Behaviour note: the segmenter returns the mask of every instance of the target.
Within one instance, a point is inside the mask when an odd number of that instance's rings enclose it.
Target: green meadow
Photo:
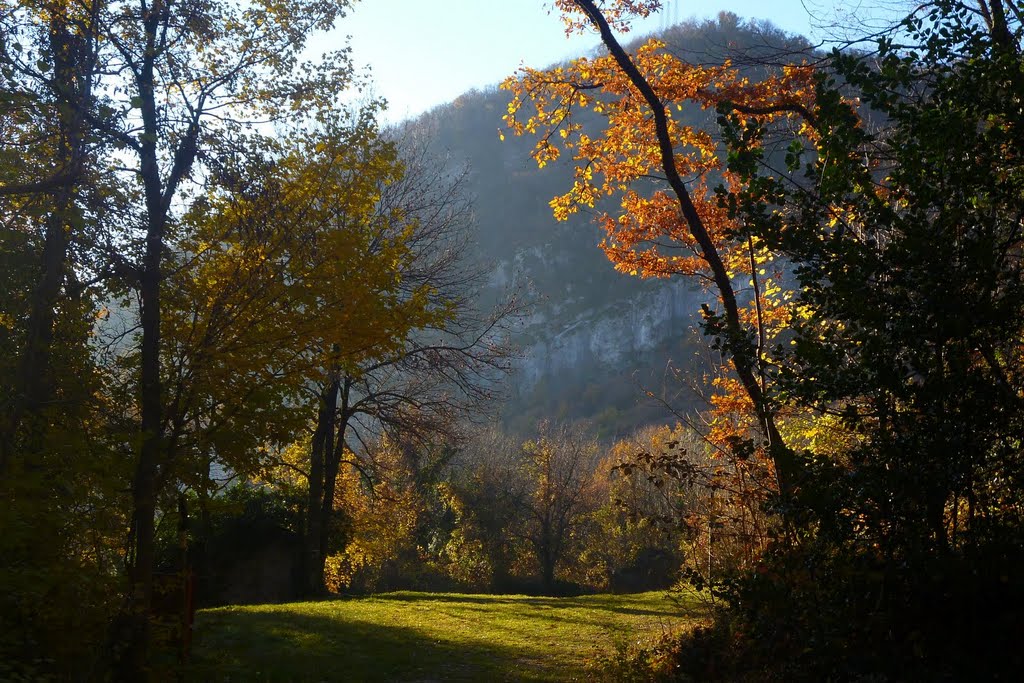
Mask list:
[[[397,592],[368,597],[286,604],[225,607],[201,611],[197,616],[193,653],[188,670],[188,680],[207,681],[498,681],[568,681],[600,678],[603,663],[616,653],[652,643],[664,635],[693,627],[703,612],[696,599],[660,592],[626,595],[594,595],[556,598],[519,596]]]

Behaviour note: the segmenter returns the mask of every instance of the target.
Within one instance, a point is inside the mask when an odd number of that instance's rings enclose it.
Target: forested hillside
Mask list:
[[[474,201],[474,231],[479,258],[491,271],[486,297],[495,302],[510,288],[522,290],[532,313],[512,338],[523,355],[510,382],[510,399],[503,409],[504,422],[517,433],[527,433],[539,418],[591,419],[601,439],[623,436],[645,424],[672,420],[666,407],[644,395],[649,390],[683,413],[706,408],[710,350],[699,329],[701,303],[709,299],[696,279],[642,280],[616,271],[598,246],[604,236],[593,210],[580,212],[561,222],[553,216],[550,199],[572,185],[572,161],[565,157],[539,168],[531,156],[534,141],[507,134],[502,121],[512,95],[496,87],[471,92],[408,123],[408,134],[425,137],[436,157],[445,159],[447,171],[468,170],[467,187]],[[805,39],[785,35],[769,24],[744,22],[734,15],[724,13],[717,20],[682,24],[658,36],[672,52],[699,63],[737,58],[752,64],[746,71],[754,76],[764,71],[757,61],[783,62],[807,46]],[[709,126],[713,115],[690,105],[682,120],[692,125]],[[582,111],[579,120],[587,130],[598,131],[602,117]],[[610,198],[597,208],[610,206],[616,198]],[[645,40],[637,36],[633,48]]]

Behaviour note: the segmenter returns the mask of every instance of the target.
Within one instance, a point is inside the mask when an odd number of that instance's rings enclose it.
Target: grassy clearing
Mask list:
[[[701,612],[695,600],[655,592],[632,595],[602,595],[562,598],[397,592],[372,597],[289,604],[221,608],[201,611],[197,619],[195,644],[188,680],[215,681],[484,681],[568,681],[592,678],[593,662],[623,646],[656,638],[667,632],[692,627]]]

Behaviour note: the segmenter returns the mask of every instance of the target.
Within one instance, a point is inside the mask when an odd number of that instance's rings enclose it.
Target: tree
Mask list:
[[[20,350],[20,369],[3,406],[3,469],[28,417],[34,424],[57,386],[34,376],[48,377],[58,295],[99,283],[106,303],[122,300],[121,318],[139,317],[114,348],[120,358],[109,370],[119,388],[134,386],[135,399],[117,417],[122,427],[136,421],[135,435],[118,444],[115,429],[105,432],[114,451],[137,445],[131,480],[128,604],[113,641],[124,641],[122,677],[144,677],[154,554],[154,522],[161,495],[188,471],[196,450],[210,449],[211,434],[223,433],[225,418],[239,424],[241,413],[219,404],[233,387],[229,365],[240,371],[232,379],[267,379],[288,350],[307,362],[318,350],[281,346],[280,319],[261,318],[246,307],[269,303],[274,295],[291,299],[295,310],[323,317],[330,308],[324,298],[302,297],[298,281],[311,275],[337,281],[324,259],[310,262],[313,247],[359,251],[336,232],[311,243],[281,245],[282,232],[243,235],[239,231],[218,233],[204,212],[233,208],[253,219],[282,220],[258,208],[235,172],[261,172],[267,190],[288,194],[292,210],[346,211],[359,212],[368,205],[363,190],[351,193],[364,207],[346,205],[334,184],[330,194],[319,193],[315,183],[338,182],[338,176],[298,173],[299,151],[330,171],[327,151],[349,143],[363,150],[357,135],[332,138],[336,95],[354,80],[345,50],[331,53],[315,64],[300,61],[309,33],[329,28],[346,10],[348,2],[263,2],[242,6],[230,3],[172,5],[158,0],[152,3],[109,2],[4,6],[2,125],[11,138],[55,163],[31,165],[23,178],[0,169],[0,194],[26,226],[32,213],[49,216],[39,252],[44,262]],[[388,341],[392,328],[376,327],[374,340],[352,338],[345,359],[355,363],[368,346]],[[254,355],[241,352],[259,334],[277,331]],[[259,265],[259,237],[265,252],[293,262]],[[385,155],[367,177],[379,179],[394,162]],[[296,383],[299,362],[278,369]],[[230,398],[252,398],[262,389],[250,387]],[[190,319],[172,306],[197,304]],[[218,291],[230,273],[247,276]],[[290,391],[274,376],[277,400]],[[324,147],[301,149],[303,139],[324,142]],[[250,324],[249,338],[227,323]],[[278,299],[262,312],[289,310]],[[289,287],[271,281],[275,275],[293,278]],[[370,267],[364,274],[380,278],[383,271]],[[337,315],[330,320],[331,335],[341,323]],[[278,143],[275,128],[291,138]],[[256,409],[247,424],[261,424]],[[87,177],[91,193],[80,191]],[[134,358],[135,371],[123,363]]]
[[[680,534],[684,489],[675,481],[660,477],[656,469],[637,465],[637,453],[662,450],[673,434],[669,428],[652,426],[639,431],[631,437],[616,441],[601,458],[593,474],[596,509],[591,512],[575,541],[580,550],[577,565],[586,583],[599,589],[626,592],[668,587],[674,582],[682,560],[678,553]]]
[[[447,590],[481,581],[481,570],[487,565],[477,545],[461,536],[462,506],[451,485],[453,447],[445,444],[396,443],[387,434],[373,445],[369,463],[352,467],[353,460],[344,463],[339,477],[332,529],[332,547],[325,566],[325,581],[331,591],[375,592],[400,589],[427,590]]]
[[[166,430],[167,398],[162,372],[162,311],[167,261],[178,217],[177,208],[188,195],[190,178],[198,177],[212,159],[258,148],[265,138],[255,126],[300,116],[312,119],[329,116],[337,91],[351,81],[351,69],[343,52],[330,54],[318,66],[298,61],[310,32],[330,27],[344,12],[346,2],[269,2],[243,7],[224,2],[196,7],[156,3],[112,3],[105,6],[101,21],[108,70],[126,76],[110,89],[115,98],[102,119],[94,122],[108,139],[124,149],[130,161],[123,177],[134,205],[123,223],[129,239],[129,268],[139,304],[138,389],[139,449],[132,480],[131,607],[124,621],[123,638],[129,643],[124,659],[125,675],[143,676],[148,638],[147,613],[153,595],[154,525],[161,474],[170,462]]]
[[[1021,662],[1006,635],[1022,596],[1003,568],[1018,564],[1023,509],[1016,484],[1024,471],[1019,442],[1021,413],[1020,352],[1022,303],[1020,122],[1021,78],[1020,18],[1006,2],[965,5],[937,1],[915,11],[868,56],[835,52],[817,87],[814,134],[793,139],[787,169],[765,169],[761,125],[728,118],[725,131],[744,190],[725,198],[745,226],[793,264],[800,289],[791,347],[776,349],[779,393],[795,406],[838,423],[847,436],[839,453],[811,442],[805,452],[812,474],[798,500],[815,532],[793,553],[772,556],[767,577],[756,590],[776,596],[744,614],[748,620],[782,619],[799,638],[820,638],[826,631],[835,647],[815,662],[798,657],[794,665],[811,677],[825,669],[907,676],[995,678],[1014,674]],[[974,637],[950,637],[938,624],[959,623]],[[827,589],[819,584],[821,575],[843,576],[844,589]],[[799,564],[813,570],[776,579],[774,573]],[[851,657],[854,650],[872,650],[872,657]],[[817,605],[813,612],[800,609],[809,599]]]
[[[0,197],[38,203],[34,215],[41,220],[43,279],[35,289],[27,350],[21,363],[45,369],[47,333],[42,306],[55,304],[67,255],[68,238],[54,227],[63,221],[63,233],[77,233],[80,206],[75,206],[78,185],[82,185],[90,142],[85,121],[94,102],[92,90],[96,77],[95,4],[86,4],[68,13],[57,3],[43,2],[32,7],[4,8],[4,29],[13,39],[2,52],[3,100],[2,116],[5,134],[3,183],[0,187]],[[31,150],[26,166],[18,168],[24,150]]]
[[[87,119],[99,103],[94,88],[100,78],[96,34],[99,3],[0,3],[0,204],[0,268],[3,272],[0,299],[0,523],[5,530],[0,545],[0,678],[70,675],[75,662],[89,668],[95,663],[110,610],[122,513],[122,473],[109,437],[98,430],[106,426],[102,396],[104,384],[89,340],[97,311],[96,293],[81,265],[95,254],[92,246],[107,199],[98,189],[94,158],[96,143]]]
[[[593,207],[599,198],[621,192],[621,214],[616,218],[604,213],[599,219],[609,235],[601,246],[621,271],[645,277],[667,277],[675,274],[700,275],[716,289],[722,311],[719,315],[705,306],[706,329],[729,356],[742,390],[752,405],[783,495],[793,491],[799,465],[782,439],[767,388],[766,325],[760,273],[772,258],[754,239],[738,239],[727,213],[707,187],[707,179],[721,170],[721,161],[711,135],[671,119],[669,111],[694,103],[704,109],[721,106],[765,120],[794,119],[810,113],[811,69],[787,66],[754,84],[729,64],[719,67],[689,65],[671,54],[657,41],[649,41],[630,58],[612,32],[612,26],[623,26],[630,13],[646,15],[659,3],[617,1],[605,3],[559,1],[569,32],[595,27],[610,55],[594,58],[583,58],[549,71],[522,69],[521,76],[504,82],[514,95],[505,120],[515,134],[542,131],[534,155],[540,166],[558,158],[563,148],[572,151],[577,164],[573,188],[551,202],[556,218],[564,218],[582,206]],[[588,107],[607,118],[607,128],[595,137],[571,116],[574,108]],[[753,282],[753,316],[744,314],[733,281],[737,273],[748,274]],[[650,189],[650,179],[661,179],[670,190]],[[528,99],[536,112],[527,116],[520,112]],[[692,192],[683,179],[696,178]]]
[[[371,107],[345,120],[341,115],[323,132],[300,130],[272,154],[239,168],[226,166],[217,172],[238,181],[200,201],[186,219],[197,221],[182,242],[182,265],[174,270],[176,287],[167,295],[172,306],[166,318],[168,385],[174,398],[168,418],[170,444],[180,453],[203,451],[237,472],[255,472],[259,453],[293,441],[319,405],[320,425],[327,425],[329,391],[339,392],[341,376],[356,377],[366,361],[396,352],[412,329],[443,324],[450,311],[432,302],[425,285],[411,285],[401,274],[418,255],[412,248],[413,228],[401,218],[379,211],[380,191],[401,181],[403,172],[394,145],[376,134]],[[312,438],[314,482],[321,480],[325,452],[333,455],[333,427],[318,427]],[[205,485],[210,458],[197,462],[184,458],[178,478],[198,488]],[[311,485],[312,509],[320,510],[322,490]]]
[[[709,584],[713,580],[736,576],[754,567],[772,534],[770,521],[763,508],[770,492],[765,464],[745,453],[722,448],[708,435],[699,434],[691,427],[678,424],[674,427],[649,428],[613,445],[604,465],[609,482],[609,502],[601,512],[605,538],[590,544],[592,555],[608,554],[612,580],[625,587],[633,583],[639,587],[676,578],[679,569],[695,583]],[[668,576],[656,576],[657,566],[644,567],[660,556],[674,563]]]
[[[522,540],[516,530],[522,521],[522,511],[532,487],[521,466],[521,445],[515,437],[502,431],[497,425],[490,425],[473,431],[461,445],[453,466],[453,488],[463,507],[462,533],[467,542],[481,547],[487,561],[488,574],[486,589],[507,593],[517,582],[515,571],[519,558],[523,553]]]
[[[459,440],[458,421],[492,410],[499,396],[499,382],[509,371],[513,350],[509,342],[509,329],[519,317],[522,307],[512,296],[490,310],[481,310],[475,300],[486,274],[482,267],[468,264],[470,205],[463,192],[464,173],[448,176],[436,172],[437,161],[427,154],[424,142],[398,135],[402,174],[378,182],[375,220],[380,224],[380,245],[400,233],[408,251],[396,267],[399,299],[420,303],[431,315],[409,320],[394,345],[377,347],[377,352],[355,366],[335,366],[317,386],[319,409],[311,445],[306,537],[308,589],[312,594],[321,593],[337,482],[346,451],[372,453],[367,445],[387,433],[393,441],[417,443],[421,448],[438,438],[451,442]]]
[[[575,529],[582,521],[593,501],[588,490],[597,461],[598,449],[596,442],[587,439],[582,427],[554,427],[547,423],[540,423],[537,438],[524,443],[522,447],[522,464],[530,489],[523,501],[524,518],[520,532],[531,548],[540,571],[543,591],[551,595],[556,589],[556,574]]]
[[[24,226],[30,232],[40,231],[41,246],[31,257],[41,264],[30,297],[24,337],[17,354],[18,366],[0,416],[0,477],[4,472],[21,438],[29,438],[24,447],[37,450],[43,429],[40,424],[30,428],[31,435],[21,434],[25,415],[35,415],[55,395],[50,360],[55,315],[66,274],[72,237],[80,239],[83,210],[80,194],[90,148],[86,118],[94,105],[93,87],[97,79],[98,44],[95,38],[98,3],[86,3],[74,8],[65,8],[55,1],[0,8],[3,31],[14,39],[0,53],[4,97],[0,101],[0,125],[6,142],[0,153],[4,169],[0,177],[0,197],[10,203],[8,210],[33,213],[38,219]],[[31,160],[26,169],[12,174],[26,155]],[[52,168],[42,168],[44,159],[51,160]]]
[[[351,467],[344,463],[339,473],[340,486],[332,510],[331,522],[338,523],[337,516],[341,516],[347,529],[340,548],[330,548],[318,579],[322,586],[326,579],[332,590],[357,590],[363,592],[375,592],[400,588],[421,588],[414,583],[426,560],[416,533],[427,515],[427,492],[422,489],[419,474],[405,447],[384,437],[374,448],[372,469]]]

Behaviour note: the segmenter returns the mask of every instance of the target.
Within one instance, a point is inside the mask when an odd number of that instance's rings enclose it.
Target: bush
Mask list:
[[[1020,570],[1024,557],[1022,545],[989,546],[982,554],[908,558],[900,562],[884,562],[876,555],[843,551],[823,543],[807,542],[800,546],[767,554],[756,572],[716,589],[730,600],[731,610],[718,614],[712,629],[699,629],[680,641],[675,659],[679,671],[698,680],[809,681],[964,681],[1015,680],[1024,663],[1019,647],[1021,632],[1019,617],[1024,606],[1024,585]]]

